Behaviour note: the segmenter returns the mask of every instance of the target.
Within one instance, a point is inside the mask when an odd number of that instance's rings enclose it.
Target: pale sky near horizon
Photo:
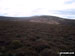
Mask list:
[[[6,16],[19,17],[17,16],[22,17],[26,16],[24,17],[29,16],[42,15],[50,15],[62,17],[66,18],[70,18],[75,19],[75,1],[73,0],[0,0],[0,16]]]

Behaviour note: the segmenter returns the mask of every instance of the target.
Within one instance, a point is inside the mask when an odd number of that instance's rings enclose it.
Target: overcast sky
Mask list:
[[[74,20],[75,16],[75,0],[0,0],[0,15],[3,16],[3,15],[6,16],[20,16],[18,17],[23,16],[28,16],[41,15],[50,15],[62,17],[67,18],[73,18]]]

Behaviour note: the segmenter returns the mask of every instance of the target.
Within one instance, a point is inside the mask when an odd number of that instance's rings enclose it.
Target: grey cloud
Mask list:
[[[68,10],[55,10],[54,9],[53,14],[59,15],[60,17],[60,15],[65,18],[74,19],[75,19],[75,9],[70,9]]]
[[[71,9],[69,10],[64,10],[56,11],[56,13],[67,15],[75,15],[75,9]]]

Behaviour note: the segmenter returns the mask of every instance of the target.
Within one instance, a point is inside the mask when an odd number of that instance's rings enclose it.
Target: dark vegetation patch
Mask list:
[[[70,25],[72,26],[68,25],[62,25],[58,24],[60,25],[54,25],[53,23],[53,25],[41,23],[26,22],[22,21],[24,22],[20,21],[0,21],[0,56],[58,56],[58,52],[63,51],[75,51],[75,26],[73,25],[74,26]]]

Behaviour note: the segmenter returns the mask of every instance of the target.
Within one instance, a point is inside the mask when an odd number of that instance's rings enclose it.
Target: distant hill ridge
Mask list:
[[[7,21],[5,20],[12,21],[24,21],[33,22],[42,23],[55,24],[60,24],[71,25],[75,25],[75,20],[67,19],[54,16],[42,15],[43,16],[38,16],[26,17],[12,17],[0,16],[0,20],[4,20]]]

